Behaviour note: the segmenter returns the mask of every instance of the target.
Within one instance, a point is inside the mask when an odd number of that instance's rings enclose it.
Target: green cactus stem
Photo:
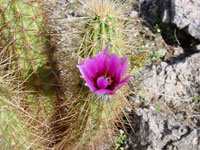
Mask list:
[[[111,53],[115,53],[119,56],[123,56],[121,55],[123,54],[121,50],[124,46],[125,41],[124,43],[123,25],[123,21],[116,15],[120,14],[120,9],[117,9],[117,4],[112,1],[105,1],[103,0],[102,2],[97,0],[97,2],[88,1],[88,5],[92,7],[91,8],[95,9],[91,15],[89,20],[85,23],[84,28],[83,26],[85,32],[86,31],[83,37],[85,37],[84,38],[81,57],[93,56],[97,56],[98,52],[103,50],[108,43],[110,43],[111,47],[110,51]],[[104,10],[100,7],[105,7],[105,9]],[[118,14],[114,12],[119,11]],[[110,11],[114,11],[111,14]],[[105,10],[107,9],[112,9],[110,10]]]
[[[111,150],[114,145],[113,140],[113,136],[115,136],[117,132],[117,128],[120,127],[124,129],[123,125],[126,121],[123,120],[122,117],[124,113],[123,108],[126,107],[131,107],[122,93],[118,94],[117,97],[109,97],[106,102],[104,97],[98,97],[94,94],[90,93],[87,97],[83,96],[75,99],[77,101],[72,101],[68,103],[61,108],[62,110],[64,106],[68,113],[63,115],[59,120],[57,117],[56,123],[55,130],[64,129],[61,133],[57,134],[63,139],[54,143],[58,143],[53,147],[60,150],[64,149],[68,150],[73,149],[79,149],[83,150],[94,149],[101,149],[102,147],[106,147]],[[52,135],[52,137],[56,135]]]
[[[113,97],[108,101],[106,102],[101,99],[103,98],[96,98],[94,97],[88,101],[88,104],[86,101],[85,105],[82,105],[81,110],[83,114],[79,116],[80,121],[83,125],[84,120],[85,122],[85,128],[77,131],[82,134],[80,138],[80,143],[76,146],[80,149],[88,149],[88,147],[91,147],[96,146],[98,149],[101,145],[97,144],[100,143],[103,145],[102,143],[105,139],[105,135],[106,136],[107,144],[112,142],[112,141],[111,137],[115,135],[115,130],[117,130],[116,124],[119,120],[122,124],[120,118],[123,113],[122,114],[122,109],[121,107],[125,106],[125,103],[122,104],[123,100],[120,101]]]
[[[131,70],[135,70],[143,66],[148,58],[149,54],[149,52],[138,52],[134,50],[132,50],[126,45],[130,45],[132,44],[129,40],[128,42],[127,35],[128,37],[127,32],[124,30],[125,22],[129,22],[126,17],[122,15],[123,13],[123,9],[118,5],[122,5],[112,0],[107,0],[109,1],[104,0],[100,1],[100,0],[93,1],[95,0],[90,0],[86,1],[86,3],[89,8],[85,10],[90,12],[89,17],[89,18],[86,22],[83,27],[83,32],[85,32],[83,36],[84,37],[80,56],[86,58],[87,56],[91,56],[93,57],[97,55],[99,51],[102,51],[109,42],[110,44],[110,53],[115,53],[119,56],[122,56],[127,55],[130,62],[131,68]],[[128,33],[129,34],[135,34],[131,31],[128,31],[131,33]]]
[[[47,95],[54,95],[53,80],[53,72],[49,62],[50,56],[50,52],[48,49],[50,47],[46,37],[44,21],[42,12],[40,8],[40,1],[36,1],[28,0],[27,1],[21,0],[0,0],[0,26],[1,38],[5,40],[7,44],[3,45],[6,49],[8,54],[7,58],[11,58],[11,62],[10,66],[16,70],[16,76],[21,79],[26,81],[26,90],[39,91],[40,94]],[[18,63],[11,63],[16,62]]]
[[[8,41],[9,45],[7,49],[10,53],[14,59],[18,61],[18,70],[25,79],[33,72],[37,74],[41,68],[46,68],[48,63],[46,45],[47,47],[47,41],[44,35],[44,24],[39,6],[39,2],[37,1],[10,0],[0,0],[0,30],[4,39]]]
[[[3,86],[3,85],[0,81],[0,146],[2,150],[8,150],[12,149],[14,150],[16,149],[25,150],[27,147],[34,148],[35,145],[29,143],[31,138],[31,137],[28,132],[24,127],[24,125],[22,122],[21,114],[19,112],[17,106],[17,104],[13,104],[10,99],[11,97],[11,95],[9,91],[4,87]]]
[[[54,111],[53,106],[54,108],[55,90],[53,86],[54,82],[54,77],[53,73],[49,59],[50,59],[49,44],[46,36],[45,29],[45,23],[43,17],[44,15],[40,7],[41,2],[38,0],[0,0],[0,38],[4,43],[0,42],[0,47],[2,47],[6,50],[1,52],[0,60],[5,60],[5,63],[8,63],[7,66],[8,71],[13,72],[11,78],[17,78],[17,88],[15,89],[21,88],[20,94],[18,94],[18,98],[16,101],[18,105],[24,112],[22,112],[22,117],[18,117],[18,111],[14,109],[13,111],[11,110],[3,111],[2,116],[2,120],[6,121],[7,120],[6,116],[9,116],[15,120],[16,117],[19,121],[14,121],[12,127],[15,125],[18,131],[18,135],[23,135],[23,130],[20,128],[26,128],[33,138],[31,138],[32,145],[36,144],[40,146],[46,139],[42,136],[45,136],[44,132],[45,132],[49,129],[48,122]],[[0,100],[6,100],[9,102],[8,104],[0,103],[1,107],[7,106],[12,101],[0,93]],[[24,144],[23,146],[24,138],[20,136],[18,137],[21,138],[20,145],[20,150],[24,148],[27,149],[32,148]],[[4,128],[0,130],[2,133],[6,127],[8,126],[4,123],[0,125]],[[5,129],[5,131],[11,136],[9,126],[8,131]],[[14,138],[12,139],[10,136],[12,145]],[[8,149],[14,149],[9,147]]]

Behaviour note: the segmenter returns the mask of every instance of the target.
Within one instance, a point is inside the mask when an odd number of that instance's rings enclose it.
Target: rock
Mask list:
[[[200,44],[196,45],[196,50],[199,51],[200,51]]]
[[[132,12],[131,10],[130,17],[131,19],[132,17],[132,19],[136,17],[138,14],[138,12],[133,10]]]
[[[175,24],[179,29],[183,29],[193,37],[200,40],[200,29],[199,31],[200,25],[200,9],[199,0],[161,0],[159,3],[161,7],[162,16],[162,20],[164,23],[168,23]]]
[[[168,64],[165,62],[161,62],[161,64],[160,64],[163,71],[165,69]]]
[[[163,62],[159,65],[155,65],[153,66],[151,71],[148,70],[147,73],[144,73],[145,78],[142,82],[142,87],[146,89],[147,89],[146,97],[147,97],[146,101],[150,101],[151,99],[155,99],[155,101],[158,97],[162,96],[167,103],[171,103],[175,106],[179,106],[182,105],[182,101],[191,101],[194,96],[195,95],[192,94],[197,93],[198,88],[197,88],[200,84],[200,74],[199,70],[200,66],[199,60],[200,56],[200,53],[195,53],[197,54],[194,54],[190,57],[180,60],[178,60],[175,64],[171,64],[164,62]],[[161,68],[161,72],[157,72],[157,68]]]
[[[134,120],[135,128],[136,129],[132,135],[127,141],[127,145],[129,145],[126,150],[160,150],[165,149],[180,150],[199,150],[200,146],[199,140],[200,136],[199,131],[200,129],[184,124],[181,123],[175,120],[174,118],[166,116],[166,115],[161,113],[157,114],[152,112],[151,110],[145,109],[137,109],[135,113],[137,113],[133,116]]]
[[[176,29],[176,34],[178,41],[179,42],[183,45],[187,43],[188,42],[192,42],[191,38],[193,38],[198,41],[200,40],[200,7],[199,0],[148,0],[144,0],[142,4],[142,13],[145,20],[154,26],[156,25],[154,24],[159,24],[162,29],[167,31],[167,29],[172,31]],[[167,37],[169,34],[173,34],[172,37],[174,33],[165,33]],[[170,39],[173,40],[175,39]]]
[[[168,51],[164,49],[160,49],[159,51],[158,49],[158,53],[159,53],[163,56],[165,56],[167,52]]]

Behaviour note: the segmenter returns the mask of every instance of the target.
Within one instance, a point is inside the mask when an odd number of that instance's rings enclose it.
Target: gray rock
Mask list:
[[[191,101],[194,96],[195,95],[192,94],[197,93],[198,85],[200,85],[200,71],[199,73],[200,63],[199,61],[200,57],[200,53],[196,53],[190,57],[180,60],[174,64],[168,64],[164,62],[157,66],[153,66],[151,71],[147,71],[147,73],[144,73],[145,78],[142,82],[143,87],[148,91],[146,94],[146,101],[150,101],[152,99],[156,99],[161,96],[167,103],[171,103],[175,106],[179,106],[182,105],[182,102]],[[157,68],[161,68],[161,72],[157,72]]]
[[[197,39],[200,39],[200,10],[199,1],[193,0],[161,0],[160,3],[160,4],[162,8],[162,21],[166,23],[171,23],[176,25],[179,29],[183,29],[184,28],[186,32],[187,32],[192,36]]]
[[[199,51],[200,51],[200,44],[196,45],[196,50]]]
[[[177,28],[182,29],[190,35],[196,39],[200,40],[200,7],[199,0],[145,0],[147,1],[143,1],[144,6],[144,10],[146,13],[148,17],[146,18],[151,22],[159,21],[158,20],[160,18],[161,22],[176,26]]]
[[[138,14],[138,12],[133,10],[132,12],[131,10],[130,16],[132,19],[136,17]]]
[[[161,66],[162,70],[164,70],[168,64],[165,62],[161,62]]]
[[[199,125],[194,126],[188,123],[188,121],[192,114],[191,109],[194,104],[192,100],[194,97],[194,93],[198,93],[196,85],[200,85],[200,70],[199,72],[200,65],[199,61],[200,57],[200,53],[196,53],[182,60],[178,60],[172,64],[163,62],[159,65],[155,65],[149,70],[143,70],[147,73],[141,73],[145,76],[141,80],[142,84],[142,88],[146,89],[146,92],[141,94],[145,100],[145,105],[150,106],[147,108],[139,108],[135,110],[134,122],[133,123],[135,131],[127,140],[127,150],[200,150],[200,132]],[[161,109],[156,108],[156,103],[160,103]],[[159,68],[161,71],[157,72]],[[187,115],[188,112],[191,115]]]
[[[137,109],[135,114],[134,117],[134,121],[137,129],[127,141],[128,145],[129,145],[128,150],[154,150],[169,149],[176,150],[174,149],[181,150],[199,150],[199,139],[200,135],[199,133],[199,129],[188,125],[182,124],[174,119],[174,118],[166,116],[165,114],[159,113],[154,113],[150,110],[146,109]]]

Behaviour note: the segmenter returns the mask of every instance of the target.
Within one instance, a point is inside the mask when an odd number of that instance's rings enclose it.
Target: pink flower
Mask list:
[[[89,87],[92,92],[94,92],[99,95],[106,94],[115,94],[116,90],[120,89],[124,84],[128,82],[131,76],[130,75],[125,77],[126,78],[122,78],[124,74],[128,71],[129,67],[129,65],[126,57],[119,57],[115,54],[108,54],[109,48],[109,43],[104,50],[103,52],[99,52],[99,53],[96,57],[92,58],[88,57],[85,61],[83,58],[79,58],[79,61],[77,66],[81,72],[82,78],[86,81],[85,85]]]

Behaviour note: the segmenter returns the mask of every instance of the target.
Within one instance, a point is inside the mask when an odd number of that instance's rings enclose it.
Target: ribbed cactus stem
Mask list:
[[[27,141],[29,141],[30,137],[26,129],[24,129],[24,124],[20,121],[21,117],[20,113],[17,110],[15,106],[17,106],[17,104],[15,104],[11,103],[12,93],[12,92],[7,89],[9,87],[6,87],[5,83],[1,82],[2,81],[0,77],[0,146],[2,150],[18,149],[23,150],[30,146],[30,148],[33,148],[34,146],[33,144],[31,147]]]
[[[111,43],[111,46],[110,53],[115,53],[119,56],[122,56],[120,45],[123,41],[123,36],[120,34],[122,34],[120,30],[120,24],[117,20],[116,18],[112,18],[108,16],[105,16],[105,18],[100,18],[100,16],[96,15],[93,19],[88,22],[87,22],[85,27],[87,31],[86,35],[85,33],[85,38],[83,47],[84,51],[82,55],[83,57],[92,56],[96,56],[99,52],[103,50],[108,43]]]
[[[15,125],[19,135],[23,135],[23,128],[27,126],[28,136],[30,131],[32,137],[30,141],[28,139],[30,145],[35,145],[36,142],[39,146],[46,138],[42,138],[44,132],[42,131],[49,127],[47,126],[48,120],[54,112],[53,107],[53,100],[55,96],[52,85],[51,70],[48,59],[49,55],[47,49],[49,45],[48,44],[44,27],[43,13],[41,12],[39,0],[0,0],[0,38],[6,41],[0,47],[4,47],[6,50],[5,52],[7,57],[6,60],[9,59],[8,64],[10,72],[14,72],[10,78],[17,78],[17,82],[16,90],[20,89],[20,94],[16,96],[15,102],[20,109],[25,111],[21,112],[23,120],[17,115],[17,108],[1,113],[2,116],[10,115],[10,119],[18,118],[20,121],[13,123],[12,127],[13,129]],[[17,139],[18,140],[16,144],[23,146],[23,148],[17,148],[21,150],[26,149],[30,149],[32,146],[26,146],[23,138],[20,136],[21,140]],[[10,99],[4,95],[0,94],[0,101],[6,100],[11,103]],[[0,103],[0,108],[7,104]],[[10,136],[10,132],[3,129]],[[0,126],[6,127],[5,123]],[[10,147],[4,149],[15,149]],[[4,58],[0,56],[0,60]],[[9,118],[5,118],[2,120],[6,120]],[[25,124],[21,123],[25,121]],[[22,124],[23,127],[21,131]]]
[[[114,125],[113,122],[116,118],[116,115],[118,115],[120,111],[121,112],[119,109],[117,113],[117,108],[119,108],[119,104],[118,101],[112,100],[111,100],[107,102],[101,100],[103,99],[92,99],[90,100],[94,102],[90,102],[88,109],[87,115],[88,115],[86,122],[85,129],[84,127],[84,132],[82,136],[82,143],[80,144],[80,148],[84,148],[86,149],[90,144],[96,142],[94,141],[102,140],[106,134],[107,132],[111,132],[111,129],[112,131]]]
[[[105,101],[105,97],[98,97],[92,93],[87,96],[87,98],[82,98],[76,99],[76,104],[75,102],[73,108],[71,105],[68,110],[72,109],[72,112],[68,114],[68,115],[73,117],[65,118],[63,120],[66,126],[69,122],[69,128],[67,129],[65,133],[65,137],[58,147],[56,148],[61,149],[79,149],[83,150],[94,149],[94,147],[97,149],[101,149],[99,148],[106,145],[110,142],[111,146],[112,144],[112,137],[116,134],[115,131],[117,128],[115,123],[119,121],[121,122],[120,118],[122,114],[122,108],[128,105],[126,103],[124,98],[120,95],[118,95],[118,98],[113,97],[109,96],[109,97],[110,98],[106,97],[107,101]]]
[[[12,0],[0,0],[0,6],[1,10],[0,15],[0,28],[2,32],[4,39],[10,40],[11,43],[8,49],[15,57],[19,64],[18,68],[22,75],[26,77],[33,71],[36,73],[39,69],[47,64],[47,58],[45,50],[46,45],[46,40],[43,35],[44,25],[43,21],[39,7],[39,2],[35,1]]]

